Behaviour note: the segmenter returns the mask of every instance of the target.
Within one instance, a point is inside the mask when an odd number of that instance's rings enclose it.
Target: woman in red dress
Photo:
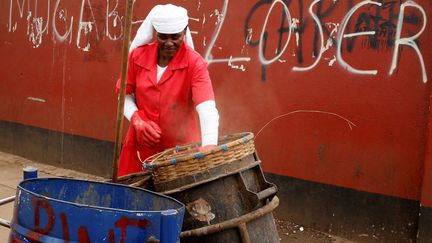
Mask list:
[[[200,54],[195,51],[188,25],[188,17],[186,9],[171,4],[154,6],[140,27],[131,45],[129,59],[124,114],[130,124],[123,146],[120,158],[118,174],[120,176],[141,171],[143,166],[137,155],[138,150],[141,160],[169,148],[188,143],[201,141],[201,150],[209,149],[217,145],[219,117],[216,107],[212,85],[207,68],[207,64]],[[117,82],[117,93],[121,84]],[[156,40],[152,41],[154,32]]]

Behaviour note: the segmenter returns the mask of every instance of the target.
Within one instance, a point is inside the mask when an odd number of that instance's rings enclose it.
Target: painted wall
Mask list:
[[[208,60],[221,118],[221,134],[227,134],[242,131],[253,131],[256,135],[256,144],[266,172],[346,188],[411,200],[425,199],[426,206],[431,206],[432,193],[422,189],[424,169],[431,167],[425,156],[429,116],[432,51],[429,44],[432,40],[432,28],[426,17],[432,15],[432,2],[427,0],[407,1],[313,0],[271,1],[267,0],[241,1],[220,0],[216,1],[170,1],[188,8],[196,49]],[[0,120],[108,141],[114,141],[116,99],[114,85],[120,73],[121,49],[123,35],[124,1],[112,0],[84,0],[80,1],[52,0],[11,0],[0,2],[0,52],[3,60],[0,65]],[[137,0],[134,5],[133,34],[153,4],[168,2]]]

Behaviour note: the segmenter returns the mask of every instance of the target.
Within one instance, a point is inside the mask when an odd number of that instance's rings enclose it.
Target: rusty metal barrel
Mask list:
[[[276,194],[276,186],[266,180],[260,165],[260,161],[255,151],[252,133],[240,133],[223,137],[219,142],[219,146],[213,150],[200,153],[194,151],[198,144],[193,144],[168,150],[151,158],[151,162],[144,166],[152,168],[155,191],[175,198],[186,205],[186,209],[181,236],[181,242],[280,242],[272,212],[280,204]]]

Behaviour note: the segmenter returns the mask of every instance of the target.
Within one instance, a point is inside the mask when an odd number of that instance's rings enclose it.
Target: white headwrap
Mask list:
[[[137,47],[148,43],[152,40],[153,36],[153,27],[158,33],[169,34],[174,34],[183,31],[188,24],[188,18],[187,11],[185,8],[177,6],[170,4],[164,5],[157,5],[151,9],[148,15],[139,28],[135,37],[132,42],[130,46],[129,52],[130,52]],[[192,37],[188,27],[185,34],[184,40],[193,50],[194,48]]]

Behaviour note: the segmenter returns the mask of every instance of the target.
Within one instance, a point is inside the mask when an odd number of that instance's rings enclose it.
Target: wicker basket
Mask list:
[[[152,171],[155,184],[165,182],[204,171],[217,166],[241,159],[250,154],[254,153],[255,149],[253,138],[254,137],[253,133],[237,133],[235,134],[225,136],[220,139],[216,148],[203,152],[196,152],[196,150],[200,145],[199,143],[187,144],[189,145],[175,147],[154,155],[146,159],[143,166],[145,168],[150,168]]]

